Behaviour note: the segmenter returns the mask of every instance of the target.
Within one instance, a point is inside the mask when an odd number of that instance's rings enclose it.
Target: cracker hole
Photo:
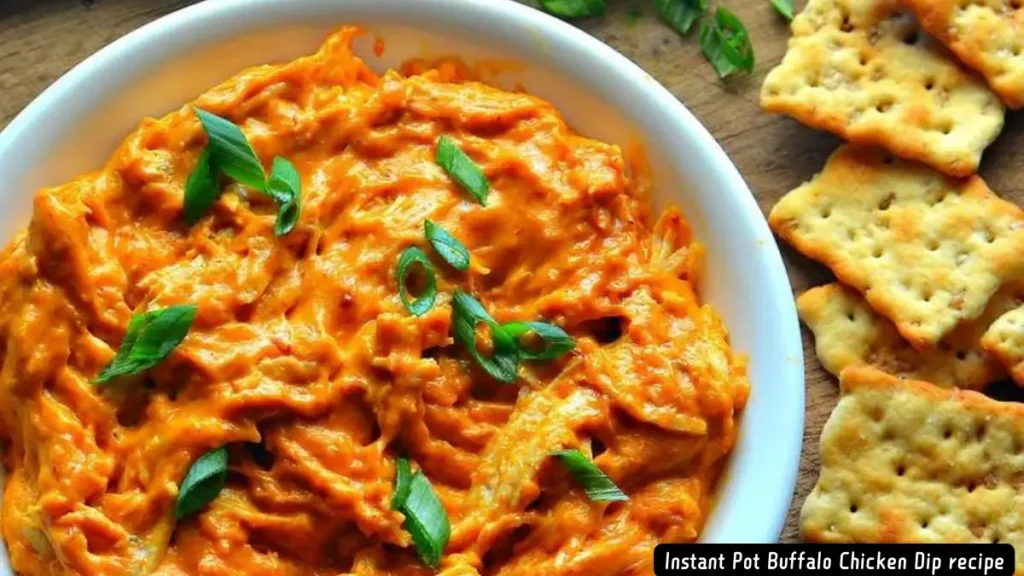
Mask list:
[[[932,238],[928,240],[926,244],[928,250],[933,252],[937,251],[940,247],[940,240]]]
[[[908,45],[914,45],[918,43],[920,38],[918,31],[914,30],[909,33],[904,37],[903,42]]]
[[[984,423],[979,423],[975,430],[975,436],[978,441],[983,441],[987,433],[987,425]]]
[[[871,256],[876,259],[878,259],[882,257],[884,253],[884,252],[883,248],[879,245],[873,248]]]
[[[935,82],[933,78],[929,78],[925,80],[925,82],[924,86],[926,90],[931,91],[935,86]]]
[[[960,350],[956,352],[956,356],[957,360],[962,361],[966,360],[967,356],[967,352],[963,350]]]
[[[984,232],[984,236],[986,243],[992,244],[996,239],[996,238],[995,234],[990,229],[986,229]]]
[[[968,493],[972,493],[976,490],[978,486],[977,483],[972,481],[972,482],[968,483],[967,487],[967,491]]]
[[[904,465],[903,464],[899,464],[896,468],[896,473],[898,477],[902,477],[906,474],[906,469]]]
[[[888,210],[891,206],[895,198],[894,194],[891,193],[888,195],[879,202],[878,207],[879,211],[884,211]],[[891,164],[891,158],[890,161],[884,162],[887,164]]]
[[[922,520],[921,524],[921,528],[923,529],[927,529],[929,525],[930,521],[931,520],[926,518]]]
[[[894,103],[890,100],[884,100],[876,103],[875,108],[877,112],[882,113],[887,113],[892,107]],[[885,162],[888,164],[889,162]]]
[[[943,438],[947,440],[952,438],[953,434],[952,428],[948,426],[944,429],[943,434]]]
[[[851,514],[854,514],[858,512],[858,506],[855,504],[851,504],[849,510]]]
[[[883,163],[889,165],[893,164],[895,161],[895,157],[891,155],[885,155],[882,160]]]
[[[842,23],[840,28],[842,32],[848,33],[853,31],[853,26],[851,21],[849,15],[844,15],[843,18]]]

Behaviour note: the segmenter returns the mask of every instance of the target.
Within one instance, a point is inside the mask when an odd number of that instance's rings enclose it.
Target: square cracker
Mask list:
[[[821,471],[817,482],[801,510],[801,530],[805,539],[812,542],[903,543],[962,542],[1005,542],[1015,546],[1017,574],[1024,570],[1024,516],[1016,512],[1024,508],[1024,404],[998,402],[972,391],[942,389],[922,381],[902,380],[865,366],[846,369],[841,376],[842,397],[824,427],[820,442]]]
[[[770,213],[769,222],[775,232],[806,255],[829,266],[842,282],[860,291],[874,309],[894,322],[901,335],[918,349],[932,348],[961,322],[979,318],[993,294],[1010,278],[1021,277],[1024,267],[1024,211],[992,193],[977,175],[963,181],[946,177],[922,165],[893,158],[878,150],[846,145],[835,152],[817,177],[783,197]]]
[[[781,64],[769,73],[762,88],[761,105],[766,111],[789,114],[807,125],[832,132],[854,143],[881,146],[900,156],[921,161],[945,173],[961,177],[975,173],[983,150],[997,137],[1003,124],[1005,111],[1001,100],[978,78],[958,65],[943,47],[922,32],[911,14],[896,0],[809,0],[804,10],[793,21],[789,48]]]
[[[800,317],[814,334],[817,355],[825,369],[837,376],[848,366],[868,365],[897,376],[928,381],[943,387],[981,389],[993,382],[1006,377],[1006,372],[998,361],[984,354],[979,343],[981,335],[994,320],[1024,299],[1024,283],[1009,285],[998,292],[992,299],[986,311],[977,321],[961,324],[933,350],[919,351],[910,346],[900,335],[891,322],[875,312],[858,292],[839,283],[834,283],[811,289],[799,296],[796,302]]]
[[[940,40],[961,60],[984,76],[994,91],[1012,108],[1024,107],[1024,11],[1020,2],[1016,0],[972,0],[968,2],[951,0],[904,0],[905,5],[917,14],[923,28]]]
[[[981,343],[983,349],[1001,361],[1009,370],[1012,377],[1017,384],[1024,386],[1024,304],[998,318],[983,336]]]

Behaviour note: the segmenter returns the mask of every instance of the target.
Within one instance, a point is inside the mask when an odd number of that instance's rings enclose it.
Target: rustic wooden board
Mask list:
[[[833,137],[807,128],[789,119],[765,114],[758,109],[759,87],[766,73],[780,60],[785,50],[788,28],[766,0],[722,0],[748,25],[758,61],[754,76],[722,83],[701,57],[695,34],[682,39],[658,20],[648,0],[609,0],[611,7],[605,18],[581,23],[581,27],[600,38],[646,69],[690,108],[720,142],[748,182],[762,209],[766,211],[785,193],[816,173],[839,141]],[[187,0],[0,0],[0,124],[1,128],[46,87],[68,69],[113,40],[151,20],[195,2]],[[797,540],[796,513],[817,477],[818,461],[817,438],[838,396],[836,381],[818,366],[808,332],[804,330],[807,400],[805,443],[795,499],[781,540]],[[1024,182],[1013,179],[1013,167],[1024,156],[1024,118],[1010,114],[1004,133],[986,154],[981,172],[995,191],[1024,204]],[[783,251],[795,292],[829,281],[831,275],[784,246]],[[1012,386],[997,386],[996,395],[1013,395]]]

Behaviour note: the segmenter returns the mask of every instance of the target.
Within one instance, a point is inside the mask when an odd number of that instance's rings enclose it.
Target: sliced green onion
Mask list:
[[[458,185],[474,197],[481,204],[485,206],[489,191],[489,183],[482,169],[469,158],[461,149],[455,141],[446,135],[442,135],[438,140],[436,149],[435,158],[437,164],[441,166]]]
[[[419,247],[411,246],[403,251],[399,259],[396,276],[398,284],[400,297],[403,304],[409,312],[416,316],[421,316],[431,309],[435,301],[437,293],[436,276],[432,264],[427,256]],[[426,283],[420,295],[410,300],[409,290],[406,283],[416,267],[422,268]]]
[[[197,307],[193,303],[149,311],[132,317],[121,345],[111,362],[103,368],[94,381],[97,384],[103,384],[118,377],[138,373],[157,366],[185,339],[195,318]]]
[[[707,0],[652,0],[661,18],[678,32],[684,35],[690,31],[693,25],[703,14],[707,8]]]
[[[606,0],[539,0],[540,7],[545,11],[560,18],[568,19],[601,16],[604,15],[606,7]]]
[[[551,455],[558,458],[592,501],[603,502],[626,501],[628,497],[608,476],[580,451],[576,450],[563,450],[552,453]]]
[[[267,194],[278,203],[279,208],[274,230],[277,236],[284,236],[293,230],[296,224],[300,213],[301,191],[301,177],[293,164],[285,158],[275,157],[273,161],[271,176],[267,186]]]
[[[184,219],[189,226],[193,225],[206,214],[212,205],[219,197],[221,193],[217,180],[216,174],[211,165],[211,153],[209,147],[204,147],[199,156],[195,166],[187,179],[184,194]]]
[[[771,0],[771,3],[775,10],[788,21],[791,21],[795,15],[795,0]]]
[[[418,554],[425,564],[432,568],[437,568],[450,538],[450,524],[446,511],[425,475],[420,470],[413,474],[408,460],[400,457],[396,464],[396,485],[391,507],[403,513],[405,519],[403,526],[410,534]]]
[[[467,350],[476,363],[492,377],[500,382],[514,383],[517,377],[519,362],[519,351],[515,340],[488,314],[478,300],[457,289],[452,298],[452,328],[455,340]],[[490,328],[493,347],[493,354],[487,358],[478,350],[476,340],[476,328],[481,322]]]
[[[519,355],[522,360],[543,361],[554,360],[571,351],[576,347],[573,338],[556,325],[543,322],[511,322],[501,325],[507,334],[516,340],[519,350]],[[531,349],[522,342],[523,337],[531,333],[544,342],[544,348],[538,352],[531,351]]]
[[[408,459],[404,458],[399,458],[396,462],[396,475],[394,492],[391,503],[391,508],[395,510],[400,510],[404,505],[409,495],[412,476],[411,468]]]
[[[635,26],[641,19],[643,15],[643,13],[639,7],[634,5],[628,9],[627,14],[627,26],[631,28]]]
[[[746,28],[734,13],[723,7],[719,7],[716,11],[713,19],[702,24],[700,35],[700,42],[704,56],[713,66],[720,77],[725,78],[739,71],[751,73],[754,67],[754,53]]]
[[[470,262],[470,255],[467,249],[459,240],[437,225],[428,219],[424,223],[426,237],[438,254],[451,266],[457,270],[462,271],[468,270]]]
[[[197,108],[195,112],[202,124],[206,133],[214,167],[234,180],[259,191],[266,190],[266,174],[260,161],[251,145],[240,128],[229,120]]]
[[[228,452],[226,447],[221,447],[205,454],[196,460],[182,482],[175,506],[175,518],[181,520],[194,514],[211,502],[219,495],[226,483],[228,464]]]

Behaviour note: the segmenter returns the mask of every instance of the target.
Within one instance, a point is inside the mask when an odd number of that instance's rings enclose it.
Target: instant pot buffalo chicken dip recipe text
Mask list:
[[[704,254],[679,210],[652,215],[649,175],[638,156],[576,134],[548,102],[478,83],[458,61],[412,62],[378,76],[350,51],[357,29],[344,27],[308,58],[249,69],[160,120],[145,119],[100,170],[36,193],[30,225],[0,255],[0,431],[6,475],[1,528],[18,575],[371,575],[650,574],[656,543],[695,541],[701,533],[749,391],[744,358],[733,352],[719,315],[696,294]]]

